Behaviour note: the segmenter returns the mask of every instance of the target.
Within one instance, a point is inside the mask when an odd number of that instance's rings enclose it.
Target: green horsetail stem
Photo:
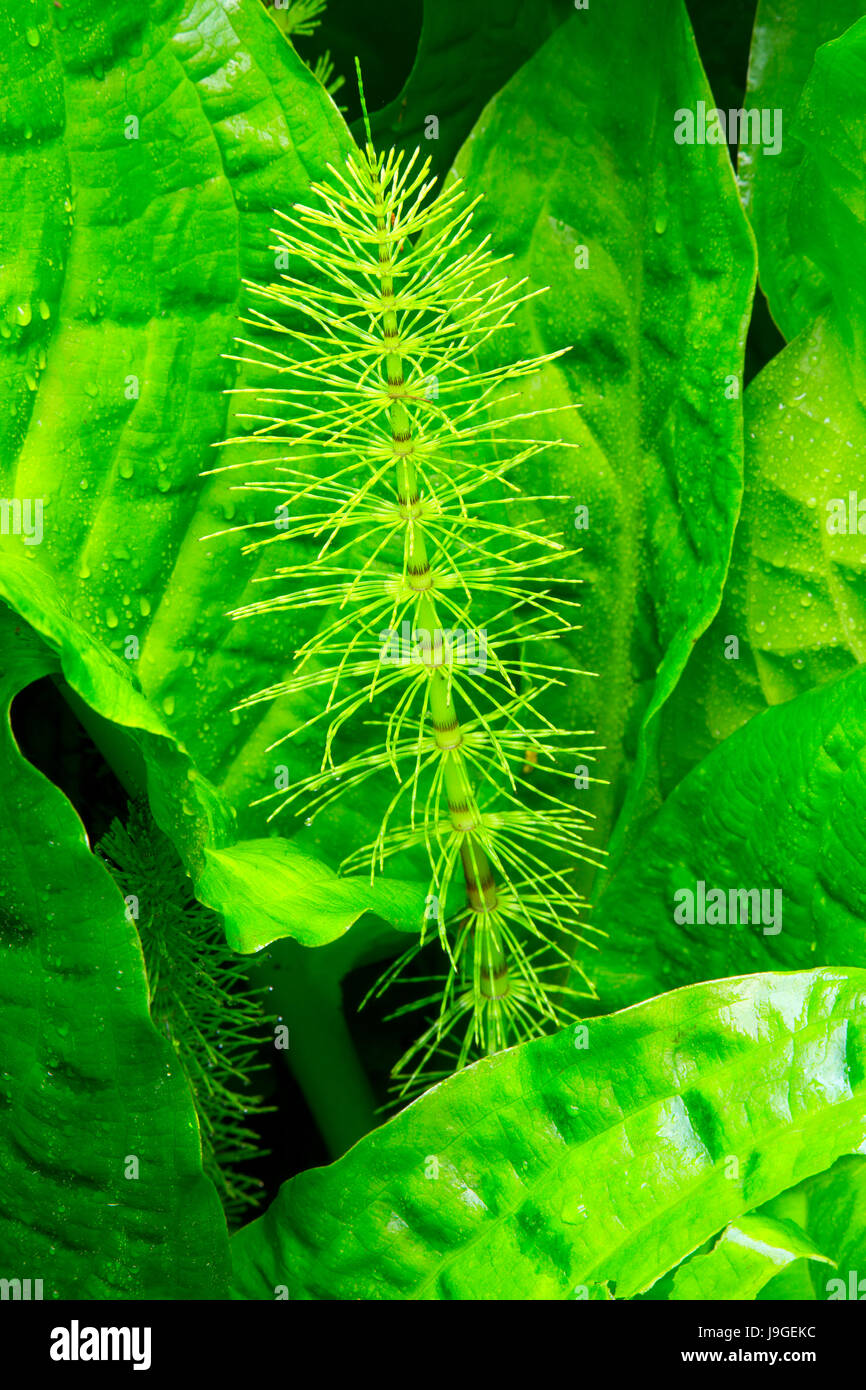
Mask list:
[[[492,867],[475,833],[480,827],[479,814],[462,753],[462,733],[449,676],[440,664],[430,669],[430,711],[435,743],[443,754],[445,787],[452,826],[462,837],[461,860],[476,941],[482,943],[480,970],[482,992],[489,999],[504,997],[509,991],[507,956],[496,931],[486,920],[498,903]],[[419,516],[421,496],[414,463],[412,422],[405,405],[406,390],[395,301],[391,249],[377,156],[371,141],[366,152],[380,238],[379,253],[383,343],[385,347],[385,379],[392,402],[388,412],[396,463],[397,503],[406,518],[405,561],[408,589],[418,596],[417,626],[428,633],[442,630],[432,591],[431,569]]]
[[[519,382],[555,361],[566,349],[492,368],[479,367],[478,356],[532,294],[498,273],[504,259],[470,240],[472,210],[458,179],[433,199],[428,159],[376,153],[358,72],[367,143],[311,189],[316,201],[281,217],[275,252],[307,268],[251,290],[278,309],[278,318],[253,309],[249,324],[281,337],[287,351],[242,338],[238,360],[266,368],[273,385],[238,389],[256,398],[251,431],[226,443],[286,447],[272,465],[281,477],[241,487],[278,495],[288,520],[281,532],[251,541],[249,549],[289,538],[319,547],[315,556],[275,570],[286,592],[235,611],[239,619],[274,610],[323,609],[326,621],[298,648],[293,676],[244,700],[242,707],[283,696],[317,708],[278,740],[274,747],[321,722],[325,728],[321,769],[273,796],[309,821],[389,771],[399,784],[372,843],[351,848],[341,868],[381,873],[394,855],[424,850],[445,966],[437,992],[406,1010],[438,1003],[436,1016],[396,1068],[404,1093],[436,1065],[447,1070],[568,1021],[576,976],[591,991],[574,950],[585,939],[584,904],[571,879],[578,860],[598,861],[582,837],[589,815],[558,792],[574,758],[594,751],[569,742],[587,732],[558,728],[542,709],[548,692],[575,673],[535,655],[576,628],[570,617],[577,604],[560,591],[578,581],[563,565],[579,553],[544,532],[550,505],[569,499],[526,494],[513,475],[552,443],[518,434],[525,424],[557,409],[502,409]],[[479,636],[469,614],[473,601],[497,606],[481,667],[431,636],[459,629]],[[381,648],[383,631],[432,637],[420,651],[389,664]],[[367,744],[341,757],[344,729],[375,704],[387,717],[362,724]],[[426,943],[423,930],[417,943],[386,972],[379,987],[392,983]],[[535,520],[516,519],[513,508],[541,502],[549,505]],[[390,546],[403,551],[400,573],[386,566]]]

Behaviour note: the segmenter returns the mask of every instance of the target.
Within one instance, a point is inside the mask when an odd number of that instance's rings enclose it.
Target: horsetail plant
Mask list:
[[[286,39],[294,40],[311,37],[322,23],[327,0],[285,0],[279,5],[276,0],[265,0],[265,5]],[[331,97],[335,97],[344,85],[345,79],[341,74],[336,74],[334,61],[328,48],[306,64]]]
[[[246,1167],[263,1154],[247,1118],[270,1109],[246,1088],[262,1067],[255,1059],[263,1027],[261,996],[247,982],[243,961],[228,949],[218,915],[201,906],[191,894],[190,881],[171,843],[159,829],[145,805],[133,801],[126,825],[116,818],[99,843],[98,852],[123,893],[131,920],[135,920],[145,964],[151,1017],[155,1026],[168,1040],[188,1080],[200,1129],[204,1169],[219,1191],[229,1224],[235,1225],[260,1198],[262,1183]]]
[[[435,990],[407,1009],[438,1005],[437,1015],[395,1069],[404,1095],[436,1058],[454,1066],[563,1024],[578,993],[570,973],[584,905],[573,881],[577,861],[597,862],[582,838],[589,815],[555,790],[573,779],[578,731],[560,729],[542,712],[543,698],[566,669],[537,658],[540,647],[573,631],[574,597],[561,563],[577,554],[542,532],[529,504],[563,499],[526,495],[516,475],[549,444],[518,433],[547,410],[519,408],[520,391],[504,391],[560,356],[565,349],[491,368],[479,365],[479,350],[510,327],[515,310],[532,295],[497,272],[504,260],[471,238],[472,203],[457,178],[434,199],[429,159],[375,151],[358,71],[367,142],[311,189],[314,199],[280,218],[275,249],[304,268],[268,286],[249,286],[273,311],[254,310],[245,322],[282,337],[286,350],[240,339],[242,361],[266,370],[268,386],[250,388],[262,413],[250,414],[251,432],[227,443],[277,446],[276,479],[239,486],[280,496],[284,528],[252,541],[247,550],[289,538],[303,546],[302,559],[274,571],[286,590],[234,612],[236,619],[274,610],[324,610],[324,623],[298,648],[293,676],[244,700],[243,707],[285,695],[313,710],[272,746],[324,725],[322,766],[278,797],[273,816],[289,806],[309,821],[337,801],[392,776],[396,784],[373,842],[350,850],[341,871],[368,867],[372,878],[395,856],[423,849],[430,865],[429,912],[445,955]],[[379,989],[395,979],[426,942],[426,924],[418,941],[384,974]],[[361,742],[348,737],[365,711]]]

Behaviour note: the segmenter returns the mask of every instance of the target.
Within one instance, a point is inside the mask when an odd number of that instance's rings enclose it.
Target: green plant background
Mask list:
[[[5,97],[0,105],[0,455],[3,497],[45,499],[43,543],[0,535],[0,669],[5,705],[0,804],[0,1277],[44,1277],[54,1298],[820,1298],[864,1256],[864,903],[864,544],[825,528],[827,502],[865,488],[863,178],[866,5],[837,0],[806,16],[792,2],[724,7],[698,3],[617,1],[579,11],[562,0],[489,5],[430,0],[379,33],[340,4],[296,50],[258,0],[11,0],[0,17]],[[261,594],[237,525],[261,517],[224,472],[220,441],[244,426],[228,388],[256,382],[228,358],[252,281],[272,278],[269,223],[349,150],[359,111],[348,81],[341,113],[305,61],[329,44],[339,64],[356,52],[371,73],[376,141],[429,152],[435,172],[484,195],[475,223],[531,287],[554,287],[521,310],[509,354],[572,350],[542,373],[532,404],[580,403],[564,427],[577,449],[548,449],[526,482],[570,499],[537,513],[552,535],[574,539],[574,506],[590,509],[571,576],[581,579],[581,630],[548,654],[571,673],[546,712],[603,743],[586,803],[608,868],[583,884],[606,936],[590,960],[601,1018],[480,1063],[385,1121],[341,1000],[360,968],[401,951],[423,916],[425,881],[410,857],[392,880],[338,878],[339,846],[367,837],[375,811],[357,803],[310,827],[268,823],[252,802],[273,786],[277,756],[266,751],[293,716],[285,703],[236,712],[242,698],[287,676],[301,630],[272,617],[234,625],[226,614]],[[215,1187],[203,1173],[194,1099],[176,1053],[150,1022],[143,952],[121,895],[68,796],[20,752],[11,702],[51,676],[130,797],[146,797],[201,903],[222,915],[228,941],[272,995],[266,1013],[289,1021],[291,1067],[336,1163],[297,1174],[230,1240]],[[675,109],[743,101],[783,111],[784,145],[778,158],[744,147],[736,173],[725,146],[677,146],[671,137]],[[722,887],[770,883],[784,893],[784,931],[678,927],[669,906],[677,886],[700,878]],[[314,748],[292,752],[291,776],[308,771]]]

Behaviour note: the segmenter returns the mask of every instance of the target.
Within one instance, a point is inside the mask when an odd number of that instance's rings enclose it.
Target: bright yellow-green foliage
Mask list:
[[[560,352],[485,370],[478,351],[507,327],[526,293],[501,273],[502,260],[471,238],[472,209],[458,180],[433,199],[428,161],[376,152],[368,132],[366,148],[353,153],[275,232],[289,272],[256,293],[273,311],[256,310],[252,320],[283,339],[251,359],[270,368],[267,390],[252,388],[258,410],[245,444],[285,446],[273,483],[248,485],[277,495],[287,515],[285,529],[267,539],[305,540],[309,558],[277,570],[285,591],[237,611],[238,618],[273,609],[323,609],[322,625],[298,651],[292,679],[259,693],[248,704],[286,694],[317,698],[317,709],[286,738],[319,721],[325,730],[321,771],[275,797],[309,819],[347,792],[357,797],[371,780],[397,783],[374,842],[351,848],[343,867],[381,872],[391,857],[423,846],[430,862],[429,911],[448,959],[446,978],[437,987],[440,1015],[400,1065],[412,1078],[453,1026],[459,1038],[451,1060],[461,1067],[476,1047],[487,1053],[555,1026],[568,1014],[559,977],[572,956],[582,902],[570,879],[571,865],[589,854],[582,837],[586,816],[559,792],[573,779],[575,731],[558,728],[544,715],[544,695],[561,677],[561,667],[544,660],[542,646],[573,630],[574,599],[560,562],[574,553],[519,516],[529,498],[519,482],[545,444],[520,434],[539,412],[526,407],[518,385]],[[348,722],[372,714],[368,743],[343,755],[340,741]]]

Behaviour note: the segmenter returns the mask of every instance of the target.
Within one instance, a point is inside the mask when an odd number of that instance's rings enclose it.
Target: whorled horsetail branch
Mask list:
[[[255,430],[229,443],[286,447],[275,470],[283,480],[241,484],[282,498],[283,529],[275,533],[273,518],[252,524],[272,531],[246,549],[288,539],[316,548],[313,557],[275,570],[287,591],[236,611],[237,619],[275,609],[325,609],[324,624],[298,649],[293,677],[244,700],[244,706],[286,695],[316,708],[272,747],[325,722],[322,768],[274,798],[309,819],[390,769],[397,781],[374,842],[352,851],[340,868],[353,871],[367,862],[374,877],[393,856],[423,846],[430,860],[430,896],[448,965],[435,995],[409,1008],[439,1003],[438,1017],[397,1066],[408,1087],[434,1054],[450,1055],[445,1035],[456,1029],[455,1065],[547,1030],[573,1016],[566,1005],[577,991],[561,982],[581,935],[582,900],[571,881],[577,861],[598,862],[581,837],[589,816],[557,794],[555,778],[574,778],[574,757],[592,754],[568,743],[588,731],[560,730],[539,709],[541,698],[567,670],[533,658],[532,651],[573,631],[574,601],[550,590],[578,582],[546,571],[575,554],[514,513],[528,504],[564,499],[526,495],[511,476],[550,443],[515,436],[515,427],[547,410],[502,410],[503,386],[528,376],[567,349],[484,371],[476,366],[477,349],[509,326],[516,307],[532,296],[494,272],[505,259],[470,241],[471,210],[458,179],[431,201],[430,160],[375,152],[365,108],[367,143],[312,189],[316,202],[281,218],[275,249],[307,268],[266,287],[250,286],[281,318],[254,309],[246,322],[282,336],[286,351],[239,339],[245,362],[269,369],[274,385],[249,389],[263,413],[247,415]],[[348,723],[364,709],[377,716],[362,725],[375,744],[339,756]],[[383,978],[386,984],[425,943],[422,938]],[[469,618],[472,603],[489,611],[483,631]],[[392,654],[400,631],[412,634],[411,650]],[[515,448],[502,460],[501,431]]]

